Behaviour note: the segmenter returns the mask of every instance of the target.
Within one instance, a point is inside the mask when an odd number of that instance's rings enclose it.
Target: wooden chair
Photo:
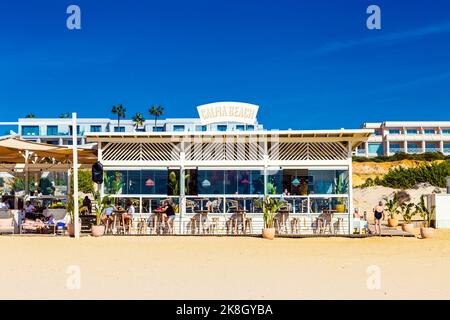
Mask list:
[[[221,198],[220,198],[213,200],[211,203],[211,212],[214,213],[220,213],[221,211],[221,205],[222,201]]]
[[[191,212],[194,213],[195,213],[195,211],[197,207],[197,206],[196,202],[192,200],[186,199],[186,209],[191,209]]]
[[[227,208],[227,213],[234,212],[239,209],[239,202],[236,200],[226,200]]]

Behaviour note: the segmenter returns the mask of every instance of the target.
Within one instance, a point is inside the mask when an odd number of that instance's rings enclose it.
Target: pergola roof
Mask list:
[[[45,144],[26,141],[9,137],[4,139],[0,140],[0,163],[8,163],[21,164],[26,162],[27,153],[30,158],[39,159],[48,159],[55,162],[64,163],[71,162],[72,155],[73,151],[72,148]],[[94,163],[97,159],[96,150],[92,150],[78,149],[78,161],[81,163]]]
[[[276,137],[296,141],[350,141],[353,149],[363,142],[367,141],[373,133],[373,129],[339,129],[337,130],[276,130],[234,131],[178,132],[114,132],[86,133],[87,141],[92,142],[126,141],[128,142],[132,139],[140,140],[145,139],[158,140],[156,139],[166,140],[170,139],[177,140],[185,138],[206,137],[222,137],[226,138],[233,137],[254,137],[269,138]]]

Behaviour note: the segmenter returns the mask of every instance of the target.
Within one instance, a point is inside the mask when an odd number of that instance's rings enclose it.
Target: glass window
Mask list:
[[[310,194],[344,194],[348,193],[348,171],[344,170],[309,170],[308,175],[308,189]]]
[[[164,132],[164,127],[153,127],[153,132]]]
[[[376,129],[374,132],[374,135],[379,136],[383,135],[382,134],[382,131],[380,129]]]
[[[47,126],[47,135],[51,136],[54,135],[58,135],[58,126]]]
[[[254,125],[247,125],[247,130],[249,131],[253,131],[254,129]]]
[[[424,129],[424,133],[427,134],[435,134],[436,132],[436,130],[434,129]]]
[[[368,153],[371,154],[382,155],[383,153],[383,145],[381,143],[373,144],[369,143],[368,146]]]
[[[444,146],[444,152],[446,153],[450,153],[450,143],[444,143],[443,148]]]
[[[40,134],[39,126],[22,126],[22,135],[25,136],[39,136]]]
[[[244,131],[245,130],[245,126],[243,125],[236,125],[236,131]]]
[[[91,125],[90,128],[90,132],[101,132],[101,126],[97,125]]]
[[[407,129],[406,132],[407,130],[407,134],[417,134],[417,129]]]
[[[282,194],[283,192],[283,171],[281,170],[268,170],[267,175],[267,185],[266,183],[267,190],[267,194],[272,194],[270,195],[277,194]]]
[[[217,127],[217,131],[227,131],[227,125],[218,125]]]
[[[207,131],[207,126],[205,125],[200,125],[196,126],[196,131],[200,131],[204,132]]]
[[[142,170],[142,177],[141,181],[142,187],[142,194],[153,194],[168,195],[168,170]]]
[[[225,174],[224,170],[198,170],[197,182],[198,190],[198,194],[224,194],[224,184]]]
[[[442,134],[450,134],[450,129],[442,129]]]
[[[178,132],[186,131],[185,130],[185,126],[183,125],[174,125],[173,127],[173,131]]]
[[[114,132],[125,132],[125,127],[121,127],[123,126],[119,127],[114,127]]]
[[[389,129],[389,134],[400,134],[400,129]]]

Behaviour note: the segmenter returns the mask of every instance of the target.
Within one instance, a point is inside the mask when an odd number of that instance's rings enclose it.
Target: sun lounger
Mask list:
[[[7,233],[15,234],[14,233],[14,223],[13,218],[4,218],[0,219],[0,234]]]

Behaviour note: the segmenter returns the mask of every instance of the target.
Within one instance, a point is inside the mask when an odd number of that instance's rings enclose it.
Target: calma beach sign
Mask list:
[[[251,104],[238,102],[217,102],[198,106],[197,108],[202,124],[206,125],[214,123],[223,122],[237,122],[250,124],[254,124],[256,121],[256,117],[259,107],[259,106]]]

